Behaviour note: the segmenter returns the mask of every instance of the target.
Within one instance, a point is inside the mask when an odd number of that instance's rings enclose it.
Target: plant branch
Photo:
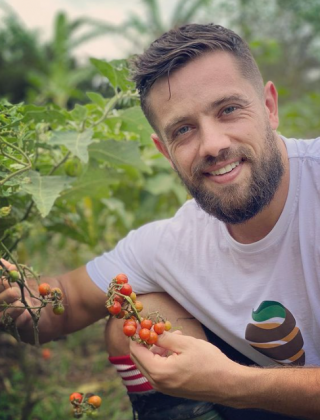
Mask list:
[[[31,163],[29,166],[29,163],[26,167],[19,170],[13,173],[12,173],[6,177],[6,178],[1,181],[0,182],[0,186],[5,184],[7,182],[12,178],[18,175],[19,175],[24,172],[28,171],[32,167]]]
[[[53,174],[69,157],[71,154],[71,153],[69,150],[62,160],[55,165],[50,171],[48,174],[49,176]]]

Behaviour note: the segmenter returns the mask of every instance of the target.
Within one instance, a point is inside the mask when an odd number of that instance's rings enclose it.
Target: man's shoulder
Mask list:
[[[289,158],[307,158],[320,159],[320,137],[312,139],[304,139],[286,138],[282,136],[282,138],[286,145],[288,153]]]

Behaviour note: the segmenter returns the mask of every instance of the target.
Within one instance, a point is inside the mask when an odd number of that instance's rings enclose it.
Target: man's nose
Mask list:
[[[209,156],[217,157],[222,151],[229,148],[231,144],[230,138],[225,132],[222,127],[216,127],[218,125],[208,122],[203,125],[200,132],[200,136],[199,155],[203,158]]]

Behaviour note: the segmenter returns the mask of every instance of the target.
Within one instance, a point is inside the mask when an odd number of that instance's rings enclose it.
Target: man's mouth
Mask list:
[[[227,164],[224,166],[216,170],[208,172],[205,172],[205,175],[209,176],[210,175],[217,176],[226,174],[232,172],[232,170],[240,165],[244,160],[245,159],[239,159],[241,160],[237,161]]]

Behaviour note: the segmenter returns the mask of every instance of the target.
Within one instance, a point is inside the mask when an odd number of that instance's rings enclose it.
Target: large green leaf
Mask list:
[[[36,122],[42,122],[40,121],[49,122],[56,122],[60,124],[64,124],[65,122],[65,117],[61,111],[54,109],[49,109],[45,107],[40,107],[33,105],[24,105],[23,109],[25,116],[22,120],[24,122],[30,122],[28,121],[33,120]]]
[[[144,188],[152,194],[155,195],[168,194],[171,190],[175,194],[181,204],[186,201],[187,194],[185,188],[180,184],[182,183],[177,182],[178,180],[174,174],[160,173],[148,179],[146,183]]]
[[[148,122],[139,106],[135,106],[127,109],[127,110],[120,112],[121,122],[121,130],[131,132],[138,134],[140,138],[141,144],[146,145],[151,144],[151,135],[154,131]]]
[[[116,91],[117,88],[119,88],[123,91],[127,91],[133,89],[134,89],[134,83],[128,80],[129,72],[125,60],[114,60],[111,62],[107,62],[99,59],[91,58],[90,61],[98,70],[103,76],[107,77],[110,83]]]
[[[64,189],[68,188],[70,184],[73,180],[68,177],[60,176],[42,176],[37,172],[33,171],[29,171],[27,175],[29,179],[29,183],[23,184],[21,188],[25,193],[31,194],[34,202],[40,213],[42,217],[46,217],[49,213],[55,201],[60,194]]]
[[[91,197],[97,199],[109,196],[109,189],[110,185],[117,184],[120,180],[120,176],[113,169],[107,168],[102,169],[98,168],[89,168],[81,177],[74,182],[71,189],[63,191],[61,195],[62,199],[66,199],[70,202],[76,202],[81,200],[85,197]]]
[[[64,145],[73,155],[78,157],[82,162],[87,163],[89,158],[88,153],[88,146],[92,143],[93,131],[92,129],[88,129],[82,132],[70,131],[53,132],[53,135],[49,142],[52,145]]]
[[[140,155],[139,146],[136,142],[130,141],[120,141],[109,140],[103,141],[90,145],[89,150],[90,157],[99,160],[103,160],[107,162],[111,165],[123,167],[124,166],[132,166],[144,172],[150,172],[150,168],[142,161]]]

